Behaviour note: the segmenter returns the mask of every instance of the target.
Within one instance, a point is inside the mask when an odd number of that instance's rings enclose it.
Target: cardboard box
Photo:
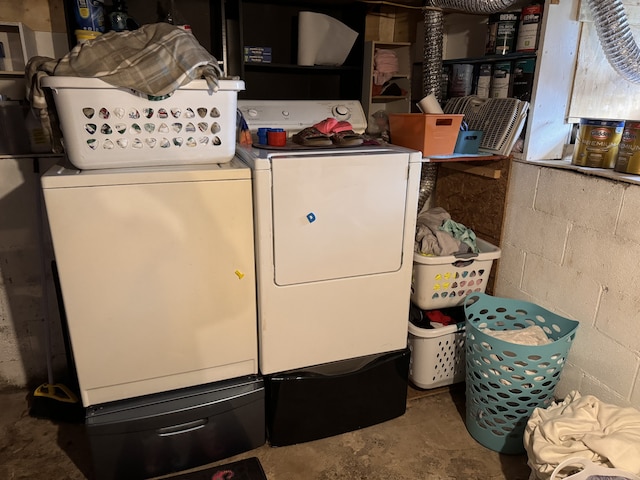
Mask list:
[[[461,124],[464,114],[429,114],[409,113],[407,114],[389,114],[390,139],[393,144],[416,150],[421,151],[424,157],[432,155],[449,155],[453,154]]]

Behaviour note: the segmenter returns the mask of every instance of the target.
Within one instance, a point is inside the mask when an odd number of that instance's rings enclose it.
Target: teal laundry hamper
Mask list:
[[[553,394],[577,329],[579,322],[562,317],[529,302],[491,296],[483,293],[475,293],[467,296],[464,303],[466,336],[465,345],[466,379],[466,427],[474,439],[487,448],[505,454],[525,454],[523,442],[524,430],[529,417],[536,407],[545,408],[554,400]],[[541,327],[552,342],[545,345],[522,345],[504,341],[487,334],[482,330],[511,330],[522,329],[534,325]]]

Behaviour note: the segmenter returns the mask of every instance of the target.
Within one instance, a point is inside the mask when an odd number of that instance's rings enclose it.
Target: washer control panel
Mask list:
[[[333,117],[340,121],[346,121],[350,123],[356,133],[363,133],[367,126],[367,121],[360,102],[356,100],[238,100],[238,108],[242,112],[251,132],[256,132],[260,128],[281,128],[286,130],[289,136],[303,129],[311,126],[329,117]]]

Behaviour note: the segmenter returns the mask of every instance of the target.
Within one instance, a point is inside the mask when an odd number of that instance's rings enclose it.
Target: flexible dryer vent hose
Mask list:
[[[592,14],[599,39],[606,57],[613,69],[626,80],[632,83],[640,84],[640,50],[634,38],[628,23],[622,0],[587,0],[586,2]]]

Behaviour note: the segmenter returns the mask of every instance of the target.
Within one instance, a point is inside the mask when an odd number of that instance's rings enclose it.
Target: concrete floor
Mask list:
[[[453,386],[431,390],[419,390],[409,387],[406,413],[402,416],[384,423],[333,437],[291,446],[271,447],[267,444],[259,448],[212,464],[222,464],[252,456],[258,457],[269,480],[503,480],[527,480],[530,474],[526,455],[512,456],[498,454],[482,446],[469,435],[464,424],[464,383]],[[27,400],[28,392],[24,390],[0,389],[0,478],[4,480],[93,479],[87,438],[82,424],[59,423],[30,417]]]

